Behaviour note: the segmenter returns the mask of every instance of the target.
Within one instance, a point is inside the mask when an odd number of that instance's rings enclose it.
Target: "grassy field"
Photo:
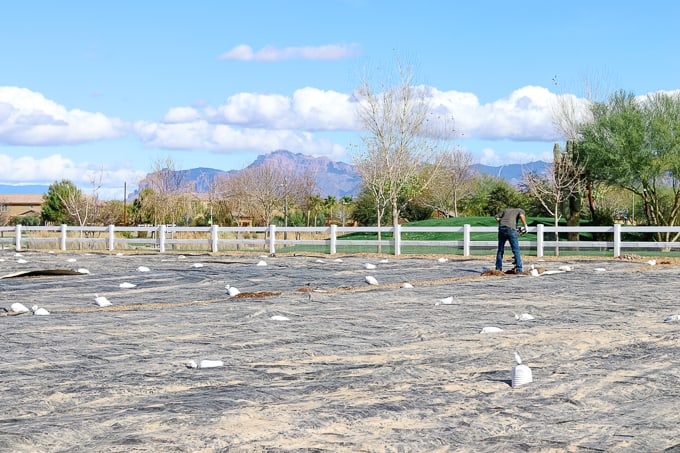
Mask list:
[[[467,217],[432,219],[410,223],[402,225],[402,239],[414,241],[460,241],[464,239],[462,232],[408,232],[409,227],[461,227],[467,224],[474,226],[497,227],[497,223],[494,217],[486,216],[482,217]],[[377,233],[367,232],[358,232],[344,235],[338,237],[337,253],[374,253],[378,250],[376,246],[341,245],[343,240],[377,240]],[[402,246],[400,251],[404,254],[431,255],[463,255],[463,247],[420,246]],[[597,249],[580,247],[572,249],[562,248],[558,254],[565,256],[582,256],[605,257],[612,255],[612,249]],[[329,253],[328,247],[310,246],[301,245],[278,249],[282,252],[306,252]],[[635,254],[642,256],[664,256],[675,257],[680,256],[680,251],[662,252],[656,250],[636,250]],[[472,241],[495,241],[498,233],[494,232],[472,232],[470,237]],[[553,218],[537,217],[531,217],[526,219],[530,227],[540,224],[548,226],[554,225]],[[639,233],[629,233],[624,235],[624,241],[650,241],[654,240]],[[470,253],[477,256],[495,254],[496,248],[473,248]],[[580,233],[579,238],[584,241],[601,240],[613,240],[609,237],[593,237],[593,233]],[[535,233],[529,233],[520,237],[520,242],[534,242],[538,239]],[[531,256],[536,254],[536,249],[524,246],[522,253]],[[381,250],[382,254],[394,254],[394,248],[390,246],[383,246]],[[393,233],[382,233],[382,240],[393,240]],[[553,256],[555,252],[551,249],[545,249],[544,256]],[[555,239],[552,234],[545,234],[544,239],[550,241]],[[567,241],[567,234],[560,236],[560,241]],[[559,225],[567,226],[563,220]],[[588,222],[582,222],[582,226],[587,226]]]

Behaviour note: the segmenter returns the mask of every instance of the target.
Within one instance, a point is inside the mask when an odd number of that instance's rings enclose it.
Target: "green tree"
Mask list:
[[[428,204],[424,204],[420,203],[418,199],[415,199],[404,203],[400,211],[402,219],[408,222],[419,221],[426,220],[432,218],[434,214],[433,208]]]
[[[136,199],[134,200],[130,209],[131,219],[134,224],[156,224],[156,205],[153,201],[156,199],[156,195],[153,189],[149,187],[141,189]]]
[[[71,180],[63,179],[58,182],[56,181],[50,185],[47,192],[43,197],[43,203],[41,209],[41,218],[44,223],[63,224],[74,224],[75,220],[69,213],[66,200],[78,198],[82,197],[82,193]]]
[[[314,217],[314,222],[312,226],[318,226],[318,222],[317,224],[319,210],[323,207],[324,199],[317,194],[309,195],[308,196],[305,202],[307,212],[307,226],[310,226],[310,221],[312,213]]]
[[[41,220],[40,216],[34,215],[26,215],[24,216],[17,216],[12,219],[12,224],[16,225],[29,226],[38,226],[41,224]]]
[[[348,215],[354,201],[354,199],[350,196],[346,195],[341,197],[340,201],[341,211],[341,216],[342,226],[344,227],[346,224],[347,215]]]
[[[580,140],[577,144],[579,154],[585,164],[587,178],[595,182],[601,182],[625,188],[642,199],[648,224],[674,226],[680,224],[680,184],[678,180],[680,173],[680,94],[659,93],[640,99],[629,93],[620,91],[613,94],[607,101],[594,103],[591,108],[593,119],[580,127]],[[679,233],[657,233],[658,240],[678,240]]]
[[[336,197],[331,195],[328,195],[326,199],[324,201],[324,207],[328,213],[328,221],[332,222],[333,220],[333,212],[338,203]]]
[[[374,194],[369,190],[364,188],[359,194],[354,203],[353,217],[360,225],[367,226],[378,225],[377,214],[375,207]],[[388,218],[388,214],[384,210],[381,212],[384,217],[379,224],[384,224]]]
[[[521,196],[518,190],[510,185],[507,181],[501,179],[497,179],[496,185],[492,188],[487,196],[487,201],[484,215],[494,215],[505,208],[514,207],[523,207],[524,204]]]
[[[461,199],[461,204],[460,208],[462,215],[473,216],[483,216],[488,215],[488,210],[489,194],[501,180],[497,177],[484,174],[477,174],[473,179],[471,183],[472,187],[469,193]]]

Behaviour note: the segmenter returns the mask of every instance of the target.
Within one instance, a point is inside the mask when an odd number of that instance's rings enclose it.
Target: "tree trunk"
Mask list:
[[[378,208],[377,212],[378,214],[377,225],[378,229],[377,234],[377,242],[378,240],[377,249],[377,253],[381,253],[382,250],[381,245],[381,230],[380,232],[381,224],[381,212]]]
[[[457,192],[458,191],[454,190],[453,196],[454,214],[457,219],[458,216],[458,199]]]
[[[590,181],[587,184],[587,189],[589,208],[591,216],[591,219],[595,219],[595,209],[593,193],[592,184]]]
[[[567,226],[579,226],[580,220],[580,214],[581,200],[579,194],[571,194],[568,199],[569,207],[569,215],[567,219]],[[568,239],[571,241],[579,241],[579,232],[568,232]]]
[[[555,215],[554,219],[555,233],[555,257],[559,256],[559,235],[558,230],[559,220],[559,216]]]

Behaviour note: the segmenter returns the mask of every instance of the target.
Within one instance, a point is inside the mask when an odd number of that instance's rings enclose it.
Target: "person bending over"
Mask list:
[[[514,256],[515,268],[507,272],[510,273],[522,273],[523,269],[519,246],[519,233],[517,229],[518,218],[523,223],[525,233],[527,230],[527,225],[525,211],[520,208],[508,208],[497,213],[495,217],[497,222],[499,222],[498,239],[498,247],[495,266],[496,270],[502,271],[502,263],[504,252],[505,243],[509,241]]]

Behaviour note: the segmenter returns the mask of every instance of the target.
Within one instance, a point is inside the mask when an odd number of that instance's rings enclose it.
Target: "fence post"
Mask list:
[[[61,224],[60,235],[60,250],[62,251],[66,251],[67,247],[67,228],[68,228],[66,224]]]
[[[334,256],[337,252],[337,225],[331,223],[330,228],[330,254]]]
[[[467,224],[464,224],[463,229],[464,237],[463,252],[463,256],[470,256],[470,239],[471,225]]]
[[[614,257],[619,257],[621,254],[621,224],[614,224],[614,239],[613,237],[614,243]]]
[[[394,255],[398,257],[401,253],[401,224],[396,223],[398,224],[394,227]]]
[[[543,224],[539,224],[538,223],[536,232],[537,236],[537,258],[540,258],[544,256],[544,226]]]
[[[218,252],[218,229],[219,229],[218,225],[212,224],[211,227],[211,251],[214,252]]]
[[[17,252],[21,251],[21,224],[17,224],[15,228],[15,249]]]
[[[270,237],[269,241],[270,249],[270,254],[275,254],[275,244],[276,240],[275,238],[276,230],[276,226],[272,223],[269,227],[269,231]]]
[[[161,224],[158,231],[159,249],[160,252],[163,253],[165,252],[166,229],[166,224]]]
[[[112,224],[108,226],[108,249],[109,251],[113,251],[115,247],[114,248],[115,240],[115,228],[113,224]]]

